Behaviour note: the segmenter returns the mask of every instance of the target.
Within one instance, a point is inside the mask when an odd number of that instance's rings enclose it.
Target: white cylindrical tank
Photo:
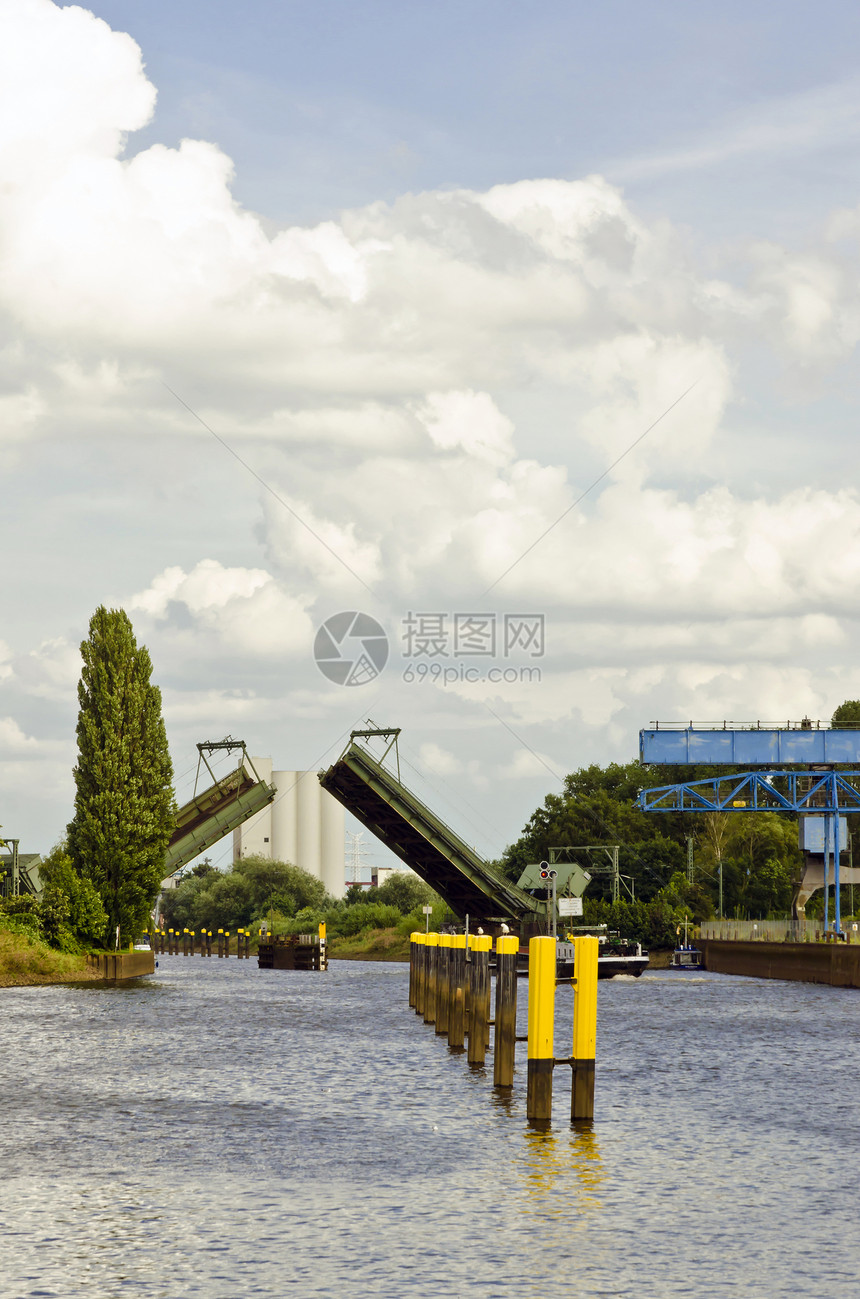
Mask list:
[[[320,786],[321,802],[321,877],[328,893],[337,898],[343,897],[345,890],[345,868],[344,855],[345,833],[345,814],[343,806],[331,795]]]
[[[254,758],[254,764],[261,778],[275,785],[278,792],[275,801],[234,831],[234,859],[254,853],[297,865],[322,881],[328,893],[337,898],[343,896],[345,889],[344,843],[345,837],[345,814],[342,805],[320,787],[316,771],[272,771],[272,759]]]
[[[322,790],[314,772],[301,772],[296,787],[297,827],[297,849],[296,864],[318,878],[322,878],[321,869],[321,810],[320,806]]]
[[[276,799],[272,806],[273,856],[278,860],[297,865],[298,848],[297,837],[297,791],[299,781],[303,773],[292,771],[274,771],[271,779],[278,791]]]

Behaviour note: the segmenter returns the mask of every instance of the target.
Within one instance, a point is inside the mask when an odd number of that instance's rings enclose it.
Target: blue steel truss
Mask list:
[[[824,815],[824,872],[825,930],[828,926],[829,862],[832,847],[834,886],[834,931],[841,935],[839,813],[860,812],[860,771],[803,772],[780,770],[741,773],[641,790],[638,799],[640,808],[645,812],[728,813],[759,811]]]
[[[771,770],[795,764],[810,765],[846,764],[853,767],[860,763],[860,729],[821,727],[821,723],[779,727],[757,723],[743,727],[727,722],[722,729],[705,726],[654,726],[640,731],[640,761],[647,764],[664,765],[692,764],[707,765],[731,765],[743,770],[759,767]]]
[[[770,771],[737,773],[704,780],[643,789],[638,798],[640,808],[647,812],[725,812],[766,811],[823,814],[860,812],[860,771],[832,772]]]

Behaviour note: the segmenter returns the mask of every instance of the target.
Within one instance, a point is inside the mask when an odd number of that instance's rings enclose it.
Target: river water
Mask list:
[[[258,970],[255,962],[162,956],[155,976],[130,988],[27,988],[0,991],[4,1108],[2,1144],[0,1294],[4,1299],[52,1296],[242,1299],[246,1296],[642,1296],[840,1296],[857,1292],[860,1261],[855,1243],[860,992],[668,970],[599,985],[596,1118],[592,1129],[570,1129],[568,1069],[557,1070],[553,1128],[532,1132],[525,1119],[525,1050],[511,1098],[501,1101],[492,1090],[492,1074],[473,1070],[409,1010],[407,965],[334,962],[326,974]],[[559,991],[555,1054],[570,1052],[571,993]]]

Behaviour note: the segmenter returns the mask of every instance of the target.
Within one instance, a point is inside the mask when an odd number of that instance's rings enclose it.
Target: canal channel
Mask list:
[[[577,1131],[568,1124],[569,1071],[556,1071],[556,1118],[549,1132],[530,1131],[525,1120],[525,1058],[510,1097],[492,1092],[492,1068],[473,1070],[409,1010],[406,964],[334,962],[326,974],[259,970],[254,963],[161,957],[155,976],[126,988],[28,988],[3,990],[0,1024],[4,1081],[2,1212],[4,1239],[0,1294],[5,1299],[63,1296],[239,1299],[245,1296],[648,1296],[831,1296],[856,1288],[854,1169],[858,1148],[858,991],[664,970],[600,983],[595,1124]],[[569,1055],[570,990],[559,991],[556,1055]]]

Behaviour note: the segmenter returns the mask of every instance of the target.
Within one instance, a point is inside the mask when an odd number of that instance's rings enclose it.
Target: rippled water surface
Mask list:
[[[555,1121],[550,1132],[530,1131],[525,1120],[525,1056],[509,1100],[495,1096],[490,1072],[474,1071],[408,1009],[406,965],[337,962],[324,974],[257,970],[256,963],[162,956],[156,976],[127,989],[67,988],[16,989],[0,991],[4,1105],[0,1295],[240,1299],[244,1296],[681,1296],[833,1296],[857,1293],[856,1204],[858,992],[807,985],[666,972],[600,983],[596,1107],[594,1128],[573,1131],[568,1123],[570,1071],[556,1071]],[[556,1055],[570,1053],[570,992],[558,997]]]

